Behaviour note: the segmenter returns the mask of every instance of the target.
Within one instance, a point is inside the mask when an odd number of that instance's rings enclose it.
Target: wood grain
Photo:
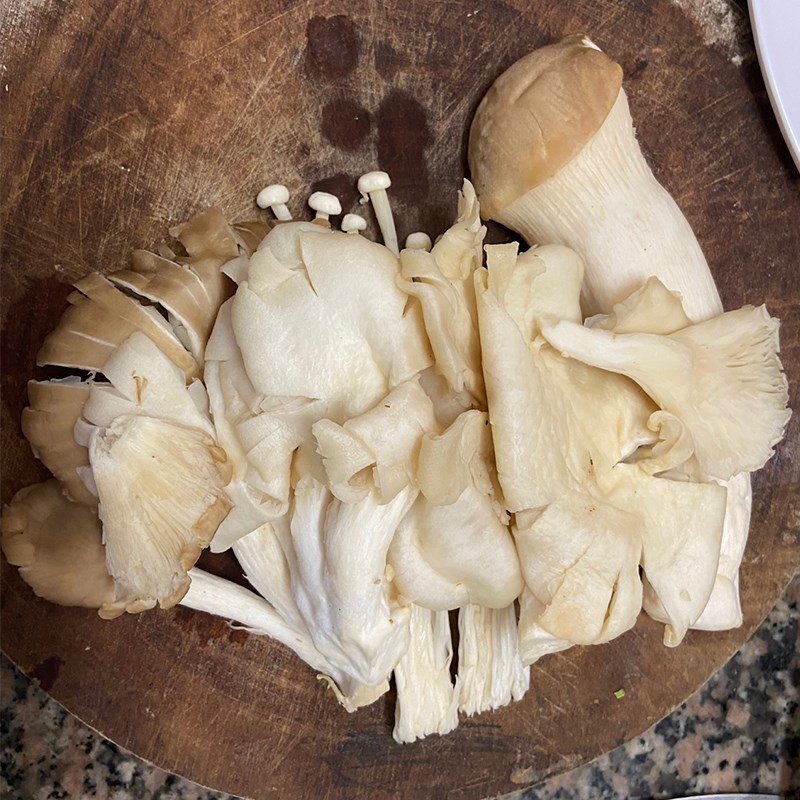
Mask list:
[[[412,0],[362,3],[253,0],[210,2],[0,0],[0,52],[3,124],[2,383],[3,498],[44,475],[22,439],[18,421],[37,349],[64,304],[70,278],[123,265],[131,247],[153,245],[170,223],[207,204],[219,203],[233,219],[254,214],[252,197],[266,182],[288,183],[297,213],[312,186],[331,188],[352,204],[356,175],[375,166],[392,172],[400,232],[440,232],[452,215],[456,190],[465,169],[464,144],[471,113],[491,80],[517,57],[552,38],[584,29],[624,65],[633,114],[649,161],[688,215],[707,254],[727,307],[765,300],[782,319],[783,354],[795,401],[800,349],[800,197],[798,181],[772,120],[741,11],[731,5],[732,23],[708,28],[704,0],[451,2]],[[348,716],[302,663],[277,644],[232,631],[221,621],[182,609],[103,622],[89,611],[59,608],[36,599],[7,564],[3,563],[2,648],[25,672],[38,677],[57,700],[111,739],[161,766],[213,787],[258,798],[475,798],[502,792],[578,765],[633,737],[679,704],[741,646],[778,596],[797,565],[800,528],[798,418],[775,459],[756,477],[752,533],[742,573],[745,625],[723,634],[691,632],[680,649],[663,648],[660,627],[647,620],[609,646],[577,649],[545,659],[533,669],[533,688],[522,703],[467,721],[448,736],[401,747],[390,739],[393,696]],[[211,568],[236,574],[235,565],[218,558]]]

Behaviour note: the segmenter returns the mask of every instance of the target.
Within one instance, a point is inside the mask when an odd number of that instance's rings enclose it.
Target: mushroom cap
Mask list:
[[[308,200],[309,207],[316,212],[320,212],[331,215],[337,215],[341,213],[341,204],[338,198],[334,195],[329,193],[317,191],[311,194]]]
[[[100,522],[95,512],[85,506],[72,502],[62,494],[58,481],[52,480],[22,489],[2,513],[2,548],[8,561],[19,568],[19,574],[38,596],[59,605],[96,608],[114,599],[114,581],[107,571]]]
[[[375,191],[388,189],[391,185],[391,180],[388,174],[382,171],[375,171],[366,173],[359,178],[357,186],[359,191],[363,194],[367,194]]]
[[[495,81],[480,103],[471,126],[468,156],[473,181],[481,203],[481,215],[485,218],[494,218],[518,198],[552,176],[578,153],[605,121],[620,91],[622,80],[622,69],[583,35],[575,35],[536,50],[516,62]]]
[[[262,189],[257,195],[256,202],[260,208],[265,209],[276,204],[284,204],[288,202],[290,196],[288,188],[284,185],[278,184],[273,184]]]
[[[341,229],[345,232],[366,230],[367,225],[366,220],[358,214],[347,213],[344,217],[341,224]]]
[[[432,242],[429,236],[424,232],[413,232],[406,237],[405,244],[405,249],[417,249],[429,251],[432,247]]]

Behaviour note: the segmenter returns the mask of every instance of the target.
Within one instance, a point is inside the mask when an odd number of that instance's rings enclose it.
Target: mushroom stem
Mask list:
[[[405,244],[405,249],[422,250],[429,252],[432,248],[432,242],[429,236],[423,232],[413,232],[406,237]]]
[[[268,186],[261,190],[257,196],[256,201],[257,205],[263,209],[270,208],[278,221],[290,221],[292,216],[286,204],[289,199],[289,193],[288,189],[285,185],[277,184],[273,184]]]
[[[358,189],[362,195],[361,204],[372,203],[385,246],[395,254],[399,256],[399,249],[397,235],[390,204],[386,191],[391,185],[391,180],[387,172],[375,171],[362,175],[358,181]]]
[[[365,230],[367,225],[366,220],[359,215],[350,213],[345,215],[342,221],[341,226],[342,231],[351,234],[358,235],[360,231]]]
[[[669,193],[658,183],[647,164],[636,140],[625,91],[621,90],[603,125],[578,155],[548,180],[532,189],[496,215],[496,219],[520,233],[529,242],[562,242],[581,253],[586,263],[584,302],[589,313],[604,312],[626,297],[651,275],[657,276],[668,288],[681,294],[686,312],[695,322],[723,312],[719,296],[704,255],[686,219]],[[599,208],[606,209],[601,216],[593,211]]]

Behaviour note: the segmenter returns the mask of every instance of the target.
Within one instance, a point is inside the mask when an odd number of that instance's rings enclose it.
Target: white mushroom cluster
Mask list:
[[[787,387],[778,356],[778,324],[762,305],[723,313],[711,274],[688,224],[644,163],[633,133],[618,66],[584,37],[573,37],[528,55],[497,80],[477,111],[468,148],[475,186],[464,180],[455,222],[434,241],[424,232],[409,233],[401,251],[384,172],[369,172],[357,180],[363,203],[371,203],[384,244],[368,239],[366,218],[344,211],[336,195],[316,191],[307,199],[314,220],[293,218],[287,186],[267,185],[256,199],[276,220],[229,225],[218,209],[205,210],[171,232],[178,241],[156,253],[136,251],[127,269],[80,279],[63,316],[39,352],[39,363],[86,371],[88,376],[30,383],[22,430],[56,480],[21,490],[3,514],[3,551],[36,593],[52,602],[96,608],[104,619],[177,604],[218,615],[284,644],[322,676],[346,710],[354,711],[397,687],[394,737],[401,743],[453,730],[459,719],[522,699],[537,659],[572,646],[604,644],[631,628],[642,610],[665,624],[664,644],[677,646],[691,628],[720,629],[741,624],[737,577],[749,519],[749,474],[769,460],[789,418]],[[253,591],[196,568],[205,547],[233,551]],[[531,245],[484,245],[483,214],[515,228]],[[458,611],[457,643],[450,629],[450,611]]]

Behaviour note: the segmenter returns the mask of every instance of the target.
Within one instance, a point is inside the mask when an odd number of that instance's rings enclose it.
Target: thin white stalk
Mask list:
[[[459,653],[458,680],[460,688],[459,710],[469,715],[498,708],[523,697],[530,685],[530,669],[522,664],[518,650],[516,610],[513,603],[504,609],[490,609],[474,605],[463,606],[459,611]]]

